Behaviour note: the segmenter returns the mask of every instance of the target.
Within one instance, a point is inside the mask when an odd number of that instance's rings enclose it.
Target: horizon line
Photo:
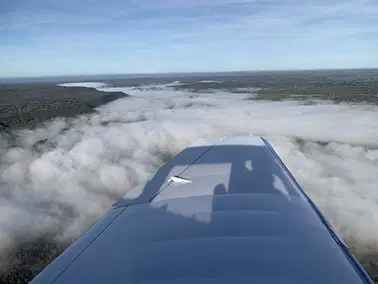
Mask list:
[[[46,78],[69,77],[84,77],[97,76],[95,77],[104,76],[123,76],[121,75],[130,76],[140,76],[163,75],[187,75],[194,74],[192,75],[208,74],[231,73],[241,73],[246,72],[250,73],[277,72],[289,72],[312,71],[330,71],[353,70],[373,70],[378,69],[378,67],[359,67],[341,68],[333,68],[295,69],[270,69],[248,70],[235,70],[213,71],[202,71],[182,72],[178,71],[170,72],[160,72],[150,73],[146,72],[132,73],[104,73],[82,74],[67,74],[45,75],[37,75],[15,76],[0,76],[0,80],[7,79],[31,79]]]

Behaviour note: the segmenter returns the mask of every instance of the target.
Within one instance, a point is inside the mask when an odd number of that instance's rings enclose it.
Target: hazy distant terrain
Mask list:
[[[239,72],[231,73],[164,75],[157,76],[151,75],[131,77],[118,75],[114,76],[96,76],[94,80],[103,81],[114,87],[137,87],[146,84],[170,84],[175,81],[180,83],[169,86],[174,90],[187,90],[194,93],[209,92],[220,90],[238,93],[249,93],[254,94],[249,99],[257,99],[278,101],[283,100],[331,100],[337,102],[366,102],[378,105],[378,69],[367,69],[365,70],[297,71],[253,72]],[[75,82],[79,79],[90,81],[94,77],[78,77],[39,78],[25,79],[26,83],[19,79],[8,79],[0,88],[0,130],[8,126],[15,127],[34,126],[39,123],[58,116],[68,117],[91,112],[100,105],[125,96],[123,92],[116,92],[104,94],[94,89],[79,87],[67,89],[52,83],[63,82],[67,79]],[[44,79],[49,83],[43,83]]]
[[[347,243],[372,276],[378,273],[378,128],[378,69],[364,70],[302,71],[290,72],[250,72],[132,76],[34,78],[24,82],[9,80],[0,86],[0,283],[26,283],[31,279],[92,224],[119,198],[136,185],[142,182],[170,157],[198,138],[231,135],[262,135],[268,139],[307,193],[318,205],[338,233]]]
[[[261,72],[242,72],[199,75],[192,74],[191,76],[155,78],[148,79],[144,78],[138,78],[130,80],[125,80],[117,79],[106,81],[113,85],[130,86],[137,84],[142,85],[146,83],[170,83],[176,81],[180,82],[174,89],[181,90],[187,89],[196,92],[200,92],[219,89],[237,92],[244,92],[248,93],[248,88],[256,88],[257,95],[256,99],[279,100],[290,99],[320,99],[333,100],[337,102],[363,102],[378,103],[378,69],[367,69],[363,70],[338,70],[316,71],[283,71]]]

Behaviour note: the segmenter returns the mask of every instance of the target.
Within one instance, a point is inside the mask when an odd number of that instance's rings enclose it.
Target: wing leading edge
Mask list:
[[[245,283],[373,283],[345,245],[337,236],[312,200],[306,195],[267,140],[259,137],[247,136],[243,137],[227,137],[220,139],[200,139],[189,146],[165,164],[145,183],[130,191],[122,198],[91,228],[40,273],[31,283],[35,284],[52,283]]]

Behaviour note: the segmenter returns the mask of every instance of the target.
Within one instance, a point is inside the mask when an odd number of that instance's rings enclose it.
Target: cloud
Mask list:
[[[115,201],[136,185],[144,181],[170,156],[174,155],[198,138],[253,134],[267,137],[304,189],[320,207],[342,237],[362,251],[378,247],[378,238],[374,232],[378,230],[377,191],[378,178],[376,174],[378,169],[377,107],[373,106],[319,103],[315,105],[302,105],[297,102],[282,102],[244,101],[246,94],[233,94],[223,91],[197,94],[183,90],[175,91],[165,85],[136,88],[116,88],[134,96],[125,100],[119,100],[99,108],[97,113],[66,120],[58,119],[37,130],[25,130],[15,133],[17,140],[12,141],[2,136],[0,166],[1,209],[4,214],[0,214],[0,240],[2,249],[6,249],[18,238],[37,236],[48,233],[58,242],[65,240],[70,241],[82,233],[93,221],[110,208]],[[108,91],[108,86],[100,83],[82,84]]]
[[[123,65],[112,72],[120,71],[134,73],[133,69],[142,69],[149,73],[148,63],[142,61],[146,58],[157,61],[161,60],[172,66],[175,61],[183,61],[204,62],[197,68],[202,70],[203,66],[217,66],[219,58],[229,61],[224,65],[239,65],[238,70],[250,65],[249,69],[264,69],[270,59],[277,64],[272,68],[278,69],[295,67],[302,62],[308,62],[309,67],[300,66],[299,68],[319,68],[314,62],[324,62],[321,67],[365,67],[378,65],[374,51],[378,30],[377,24],[378,5],[376,1],[363,0],[359,1],[302,1],[298,0],[284,1],[245,1],[239,0],[207,1],[126,1],[113,0],[106,3],[102,1],[58,2],[52,5],[41,0],[31,3],[14,5],[0,13],[0,48],[5,58],[11,58],[1,67],[0,74],[24,73],[26,68],[17,63],[17,58],[23,58],[20,62],[28,62],[28,66],[43,66],[45,71],[38,71],[40,75],[53,73],[66,74],[81,69],[79,64],[72,63],[50,64],[51,61],[74,58],[73,62],[80,62],[80,58],[93,62],[101,60],[104,67],[109,65],[108,59],[114,56]],[[292,56],[292,60],[283,67],[279,64]],[[208,62],[204,59],[211,57],[215,50],[216,57]],[[161,64],[158,70],[165,70],[165,64]],[[240,58],[233,60],[228,59],[240,54]],[[51,70],[63,67],[66,71]],[[353,57],[353,63],[342,64],[349,61]],[[87,67],[87,73],[94,69]],[[243,60],[249,63],[238,64]],[[36,58],[42,63],[35,63]],[[267,61],[260,64],[259,60]]]
[[[127,5],[119,1],[111,1],[105,5],[102,1],[93,1],[81,2],[77,5],[63,2],[54,6],[48,5],[42,1],[36,1],[32,9],[23,9],[21,5],[14,11],[3,13],[4,19],[8,18],[22,27],[37,25],[58,24],[88,25],[99,23],[117,24],[139,22],[141,26],[146,25],[180,23],[184,22],[195,27],[204,23],[219,24],[219,19],[225,22],[239,24],[246,28],[252,27],[245,24],[265,24],[260,27],[270,26],[277,28],[296,26],[303,27],[325,21],[342,18],[344,22],[367,21],[370,17],[373,21],[377,18],[378,4],[373,1],[335,1],[331,3],[327,1],[315,1],[311,2],[299,1],[253,1],[233,0],[214,1],[210,0],[202,1],[160,1],[150,0],[148,1],[129,1]],[[7,29],[7,24],[2,27]],[[191,24],[189,20],[195,20]]]

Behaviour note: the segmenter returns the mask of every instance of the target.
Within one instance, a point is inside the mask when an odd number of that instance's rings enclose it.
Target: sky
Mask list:
[[[378,0],[372,0],[265,0],[103,0],[0,0],[0,77],[90,74],[192,72],[256,70],[318,69],[341,68],[363,68],[378,67]]]

